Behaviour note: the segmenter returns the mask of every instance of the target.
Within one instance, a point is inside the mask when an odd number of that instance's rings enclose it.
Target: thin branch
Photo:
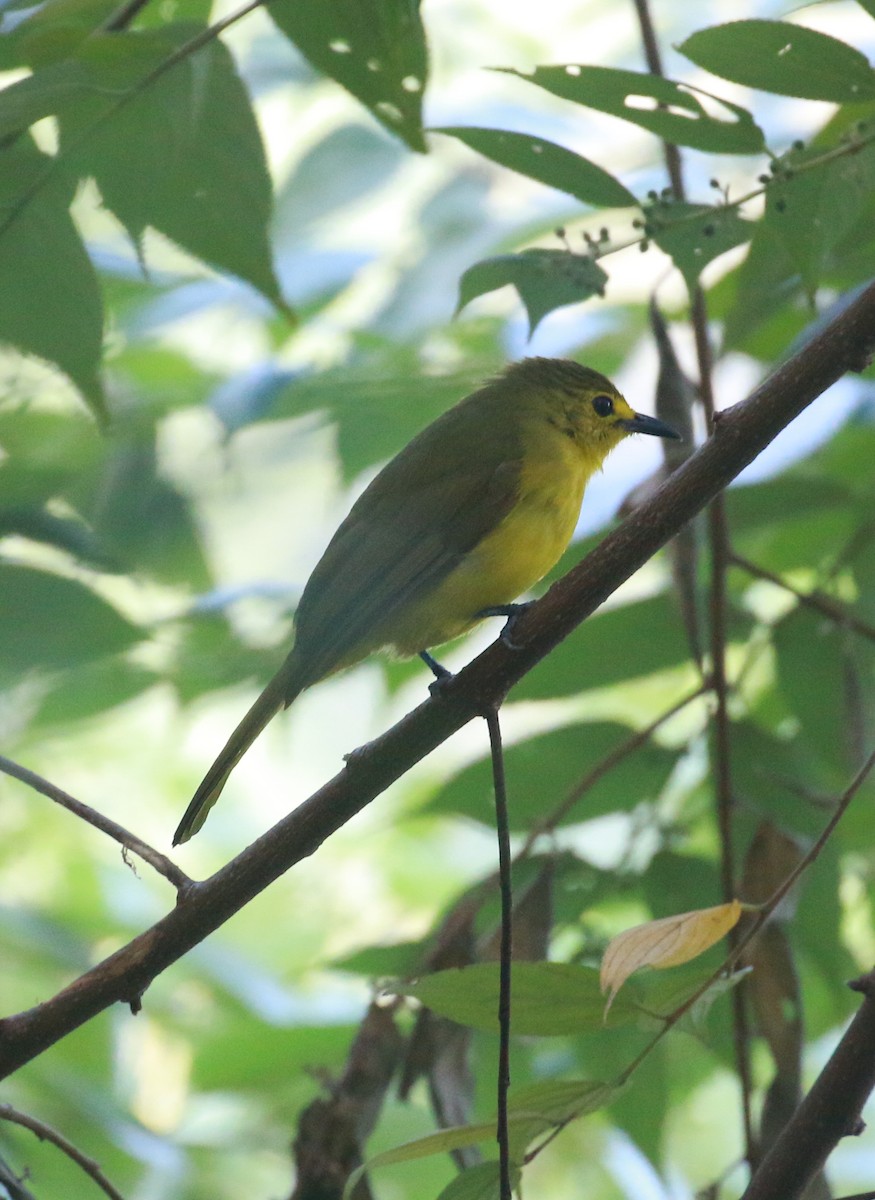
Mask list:
[[[736,893],[736,870],[733,845],[733,822],[735,811],[731,758],[731,723],[729,713],[729,688],[726,671],[729,543],[724,499],[721,495],[709,507],[708,526],[712,566],[710,605],[711,676],[715,700],[711,756],[714,779],[714,798],[720,847],[721,898],[724,903],[730,903]],[[752,1171],[758,1158],[752,1111],[753,1080],[750,1059],[750,1035],[745,988],[737,987],[731,992],[733,1042],[741,1095],[741,1107],[746,1159]],[[730,930],[729,943],[734,950],[739,942],[736,928]]]
[[[193,880],[168,858],[123,827],[72,796],[36,773],[5,757],[0,754],[0,772],[18,780],[39,793],[47,797],[116,841],[126,849],[136,854],[170,882],[180,893],[193,885]]]
[[[875,627],[857,616],[844,605],[819,591],[803,592],[776,574],[754,563],[743,556],[731,551],[729,557],[731,563],[752,576],[770,582],[793,596],[803,605],[816,611],[838,625],[871,640],[875,641]]]
[[[499,1001],[498,1005],[499,1047],[497,1082],[497,1122],[496,1137],[499,1148],[499,1200],[511,1200],[512,1192],[508,1118],[508,1093],[510,1082],[510,1039],[513,936],[513,903],[511,877],[512,867],[504,758],[499,717],[499,705],[486,709],[485,716],[489,732],[495,806],[499,865],[501,923],[499,966]]]
[[[842,1137],[858,1135],[865,1127],[859,1115],[875,1084],[875,975],[874,971],[848,985],[863,995],[863,1003],[819,1076],[765,1157],[743,1195],[741,1200],[798,1200]]]
[[[7,1103],[2,1103],[0,1107],[0,1118],[28,1129],[42,1141],[49,1141],[82,1169],[111,1200],[125,1200],[122,1195],[103,1174],[97,1162],[82,1152],[59,1132],[45,1123],[27,1114],[20,1112]]]
[[[109,15],[100,27],[102,32],[119,32],[127,28],[142,9],[146,7],[150,0],[124,0],[117,10]]]
[[[723,413],[714,435],[647,500],[578,565],[521,615],[514,629],[514,649],[499,639],[455,676],[440,695],[424,702],[353,760],[332,780],[206,881],[193,884],[164,918],[42,1004],[0,1021],[0,1078],[7,1075],[117,1001],[136,1001],[156,976],[190,950],[296,863],[314,852],[321,843],[451,735],[494,704],[740,473],[802,410],[849,369],[860,369],[875,354],[875,285],[874,281],[779,368],[746,400]]]

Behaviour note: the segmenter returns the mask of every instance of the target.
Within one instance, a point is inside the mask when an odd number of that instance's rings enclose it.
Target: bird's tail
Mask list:
[[[173,846],[186,842],[201,828],[209,812],[221,793],[231,772],[256,738],[280,708],[291,703],[301,689],[294,690],[289,695],[288,680],[281,671],[267,685],[232,734],[202,781],[187,808],[173,837]]]

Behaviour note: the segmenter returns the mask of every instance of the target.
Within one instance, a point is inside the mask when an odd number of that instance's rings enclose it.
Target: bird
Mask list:
[[[428,651],[467,632],[486,616],[513,612],[515,600],[551,570],[571,541],[578,520],[586,484],[615,446],[636,432],[670,439],[680,437],[666,422],[634,411],[609,378],[569,359],[529,357],[508,366],[421,431],[383,467],[353,505],[312,572],[302,593],[295,617],[295,640],[288,656],[231,735],[197,789],[175,833],[173,845],[184,843],[200,829],[235,766],[272,717],[315,683],[385,648],[404,658],[419,655],[439,676],[444,671]]]

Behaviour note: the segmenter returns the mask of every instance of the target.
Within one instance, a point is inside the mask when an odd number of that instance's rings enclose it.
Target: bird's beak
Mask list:
[[[646,414],[636,413],[632,418],[619,420],[617,424],[626,431],[632,433],[639,433],[677,440],[681,440],[681,435],[665,422]]]

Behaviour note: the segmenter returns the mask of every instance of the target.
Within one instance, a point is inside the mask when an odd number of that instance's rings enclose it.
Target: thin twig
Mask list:
[[[836,624],[871,640],[875,641],[875,627],[860,618],[840,603],[818,591],[803,592],[779,576],[731,550],[729,557],[731,563],[754,577],[770,582],[795,597],[801,604],[818,612]]]
[[[148,4],[150,0],[124,0],[117,10],[109,15],[100,27],[102,32],[119,32],[127,28],[143,8]]]
[[[721,895],[723,903],[729,903],[736,893],[736,872],[733,847],[733,823],[735,804],[732,781],[731,754],[731,725],[729,713],[729,688],[726,671],[727,617],[727,580],[729,557],[729,544],[724,499],[721,494],[709,507],[708,524],[712,563],[710,610],[711,620],[711,677],[715,700],[714,724],[711,751],[714,776],[715,807],[720,845]],[[751,1170],[756,1165],[757,1155],[752,1112],[753,1081],[750,1060],[750,1035],[745,990],[740,987],[733,989],[731,997],[733,1040],[741,1093],[741,1103],[746,1158]],[[735,949],[739,943],[737,929],[732,929],[729,936],[730,947]]]
[[[499,1200],[511,1200],[512,1193],[507,1103],[510,1075],[509,1061],[510,1049],[511,984],[513,935],[512,927],[513,911],[511,871],[512,867],[505,772],[498,704],[488,708],[485,713],[489,734],[493,777],[499,864],[501,931],[499,966],[499,1053],[497,1087],[497,1122],[496,1137],[499,1148]]]
[[[105,1176],[96,1161],[86,1155],[54,1128],[31,1116],[17,1110],[7,1103],[2,1103],[0,1107],[0,1118],[28,1129],[42,1141],[49,1141],[81,1168],[111,1200],[125,1200],[122,1195]]]
[[[116,841],[126,849],[136,854],[170,882],[180,893],[192,886],[193,880],[164,855],[118,824],[29,769],[0,754],[0,771],[18,780],[63,807]]]

